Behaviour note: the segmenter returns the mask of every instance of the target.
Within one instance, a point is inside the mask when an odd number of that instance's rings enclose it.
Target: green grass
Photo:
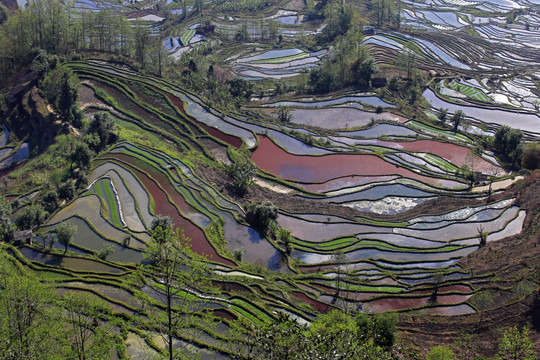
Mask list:
[[[182,35],[181,40],[183,45],[186,46],[187,46],[189,41],[195,34],[195,30],[191,29],[189,29]]]
[[[110,217],[113,224],[117,227],[122,228],[123,226],[120,216],[120,210],[114,193],[112,187],[113,186],[110,180],[109,181],[105,180],[102,184],[104,190],[104,194],[109,205],[110,211]]]
[[[448,86],[452,89],[456,90],[470,98],[473,99],[484,102],[490,102],[489,98],[482,90],[475,87],[470,86],[458,83],[454,80],[452,80],[452,81]]]
[[[429,153],[425,153],[424,160],[429,163],[438,167],[447,172],[451,172],[452,173],[459,169],[454,165],[443,159],[435,155]]]
[[[366,248],[398,252],[407,252],[436,253],[454,251],[463,247],[459,245],[448,245],[435,248],[421,248],[398,246],[379,240],[371,240],[367,239],[363,240],[352,237],[347,237],[320,243],[313,243],[305,241],[294,241],[297,248],[311,252],[319,250],[324,251],[344,250],[346,252],[350,252]],[[369,237],[369,234],[365,234],[364,237]]]
[[[230,308],[239,314],[247,318],[255,323],[259,325],[261,325],[264,323],[252,314],[236,305],[231,305],[231,307]]]
[[[240,299],[236,298],[232,300],[232,303],[242,307],[257,315],[259,318],[270,323],[273,319],[261,310],[248,302]]]
[[[389,286],[376,286],[362,285],[348,284],[346,285],[342,284],[341,287],[342,289],[346,289],[350,291],[364,292],[383,293],[389,293],[394,294],[403,292],[403,288],[399,287]],[[337,282],[332,282],[333,286],[336,287]]]
[[[184,298],[188,301],[202,301],[202,299],[191,293],[180,290],[175,291],[173,289],[172,294],[180,298]],[[155,282],[153,282],[153,285],[165,293],[166,293],[166,289],[165,285]]]
[[[421,130],[426,133],[447,138],[447,139],[458,142],[472,143],[473,141],[465,135],[448,131],[443,130],[412,120],[407,123],[413,128],[416,128]],[[438,120],[436,116],[428,111],[427,116],[435,120]]]
[[[107,204],[107,209],[109,213],[109,218],[113,225],[119,228],[124,228],[120,218],[118,205],[116,201],[110,180],[104,178],[96,181],[92,187],[93,191]]]

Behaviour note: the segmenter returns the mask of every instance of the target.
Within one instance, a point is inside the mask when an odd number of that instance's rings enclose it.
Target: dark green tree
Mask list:
[[[75,118],[75,113],[77,112],[76,105],[78,101],[78,93],[76,89],[71,85],[70,81],[70,77],[68,72],[64,72],[62,76],[61,83],[61,88],[58,100],[58,109],[61,116],[63,120],[71,123]]]
[[[234,78],[226,82],[229,87],[229,91],[232,96],[242,99],[249,100],[251,97],[253,86],[253,84],[241,78]]]
[[[16,218],[15,223],[20,230],[32,229],[36,226],[38,226],[42,224],[45,218],[45,215],[42,206],[37,204],[33,204],[35,205],[30,205],[24,208]]]
[[[231,185],[233,190],[236,194],[240,196],[244,196],[247,192],[252,183],[253,179],[255,176],[257,168],[248,160],[242,163],[236,162],[225,166],[226,173],[232,181]]]
[[[150,43],[150,33],[148,27],[142,23],[136,22],[133,30],[135,53],[135,57],[136,61],[140,64],[140,66],[144,68],[146,64],[146,60],[148,48]]]
[[[443,124],[446,122],[448,115],[448,109],[444,108],[441,107],[438,111],[438,112],[437,116],[440,123]]]
[[[93,154],[86,142],[82,142],[77,144],[77,145],[73,151],[70,156],[71,163],[75,165],[75,168],[85,169],[89,169],[91,159]]]
[[[368,57],[362,61],[358,60],[354,63],[352,67],[353,71],[353,75],[356,81],[361,85],[368,86],[372,76],[378,71],[378,69],[374,62],[374,60],[370,57]]]
[[[108,145],[116,140],[116,136],[113,132],[114,128],[114,122],[107,113],[100,112],[94,115],[93,121],[91,122],[88,130],[88,134],[96,134],[99,138],[100,141],[98,149],[93,149],[97,152],[101,151]]]
[[[396,74],[391,77],[390,78],[388,82],[388,89],[394,92],[400,91],[399,90],[401,83],[401,77],[398,75]]]
[[[320,93],[326,93],[332,89],[334,80],[331,72],[325,69],[324,70],[320,67],[316,67],[310,71],[309,79],[308,81],[308,85],[313,88],[314,91]]]
[[[46,51],[42,49],[37,49],[36,54],[32,62],[30,67],[33,71],[37,72],[39,78],[41,78],[45,77],[45,76],[49,70],[48,56]]]
[[[45,210],[51,213],[57,209],[58,207],[58,194],[56,190],[52,189],[51,189],[44,195],[41,202]]]
[[[383,348],[384,349],[390,349],[394,345],[395,339],[395,335],[397,328],[397,324],[399,319],[396,313],[387,312],[385,313],[381,313],[376,315],[374,320],[373,335],[373,340],[374,344]]]
[[[453,125],[454,132],[456,132],[458,129],[465,115],[463,111],[461,110],[457,110],[453,115],[451,119],[451,121]]]
[[[496,152],[511,163],[514,168],[520,168],[523,152],[523,132],[517,129],[513,129],[508,126],[503,125],[496,131],[493,144]]]
[[[13,225],[10,218],[11,212],[11,206],[4,197],[0,195],[0,240],[5,241],[11,239],[12,234],[13,230]]]
[[[522,167],[531,170],[540,169],[540,144],[536,143],[530,143],[525,145],[523,149],[522,162]]]
[[[246,216],[246,220],[253,226],[262,232],[265,233],[271,221],[277,220],[278,212],[278,208],[270,202],[268,201],[262,203],[256,202],[249,204],[247,208]]]
[[[0,25],[5,21],[7,20],[11,12],[9,9],[2,4],[0,4]]]
[[[174,228],[174,226],[172,218],[168,216],[161,215],[157,214],[152,220],[150,229],[153,233],[159,226],[161,229],[165,229]]]
[[[75,190],[76,190],[72,180],[68,178],[68,180],[62,183],[58,186],[58,196],[60,199],[71,200],[75,195]]]
[[[64,221],[57,226],[55,230],[57,234],[58,240],[65,247],[64,254],[66,253],[70,244],[72,243],[74,235],[77,233],[77,225],[72,224],[68,221]]]

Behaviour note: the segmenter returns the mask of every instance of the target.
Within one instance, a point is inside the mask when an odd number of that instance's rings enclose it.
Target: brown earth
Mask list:
[[[475,314],[447,317],[443,316],[423,315],[419,316],[406,314],[400,315],[399,327],[402,339],[406,342],[421,349],[428,349],[436,345],[445,344],[450,345],[460,334],[472,333],[477,341],[478,353],[483,356],[493,356],[497,351],[497,345],[502,337],[501,330],[513,326],[521,327],[526,326],[531,329],[529,336],[535,344],[535,352],[540,355],[540,228],[540,172],[535,172],[523,181],[517,183],[507,191],[507,195],[516,196],[518,205],[527,210],[523,233],[487,245],[460,261],[461,265],[477,276],[486,276],[485,280],[476,282],[476,287],[487,290],[492,296],[494,303],[492,307],[482,312]],[[528,278],[536,289],[524,298],[520,298],[512,290],[523,278]]]

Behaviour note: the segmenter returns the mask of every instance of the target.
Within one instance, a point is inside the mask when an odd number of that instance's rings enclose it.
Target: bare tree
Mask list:
[[[494,181],[501,173],[501,168],[495,165],[491,165],[487,172],[488,174],[489,187],[488,190],[488,196],[486,202],[487,203],[489,203],[492,193],[492,185]]]

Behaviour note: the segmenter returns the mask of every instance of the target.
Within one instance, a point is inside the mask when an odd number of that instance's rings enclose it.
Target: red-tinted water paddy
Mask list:
[[[414,152],[418,152],[431,153],[447,160],[460,167],[467,163],[466,162],[467,154],[472,151],[466,147],[457,145],[450,143],[442,142],[431,140],[415,140],[417,141],[403,142],[379,141],[378,145],[391,148]],[[474,154],[475,164],[475,170],[485,172],[493,165],[475,155]]]
[[[145,166],[144,162],[125,154],[111,153],[106,156],[122,161],[125,164],[133,164],[138,167],[143,167],[145,171],[150,171],[155,178],[151,179],[147,174],[132,166],[128,166],[130,171],[134,174],[145,187],[155,201],[155,208],[156,214],[170,216],[177,227],[183,229],[186,236],[191,239],[192,250],[197,253],[207,255],[210,260],[217,261],[227,265],[234,265],[232,262],[219,256],[206,237],[203,231],[181,215],[173,203],[171,203],[167,195],[170,195],[174,202],[182,209],[189,210],[189,206],[185,202],[181,195],[176,192],[165,176],[156,171]],[[159,187],[157,181],[163,188]]]
[[[182,101],[177,97],[169,93],[163,91],[156,88],[156,89],[169,98],[169,99],[178,110],[188,117],[212,136],[221,140],[237,148],[240,148],[243,142],[240,138],[224,133],[217,129],[209,126],[196,120],[196,119],[188,115],[185,111],[184,105]]]
[[[334,307],[316,300],[312,299],[302,292],[293,291],[292,290],[291,295],[305,303],[309,304],[312,308],[320,312],[326,313],[336,308],[334,308]]]
[[[347,176],[343,178],[335,179],[327,181],[323,183],[309,184],[305,184],[297,183],[297,185],[302,187],[307,190],[313,192],[325,192],[343,189],[346,188],[364,185],[371,183],[380,182],[384,182],[393,180],[397,178],[397,176],[381,176],[377,177],[375,176],[371,177],[361,176]]]
[[[342,154],[334,154],[318,156],[305,156],[293,155],[288,153],[276,145],[268,138],[263,136],[259,136],[259,146],[253,154],[251,158],[257,166],[279,176],[284,179],[301,181],[306,182],[323,182],[335,178],[354,175],[361,176],[379,176],[393,174],[398,174],[405,177],[418,180],[427,183],[432,183],[441,184],[441,180],[420,175],[409,170],[389,163],[374,155]]]

